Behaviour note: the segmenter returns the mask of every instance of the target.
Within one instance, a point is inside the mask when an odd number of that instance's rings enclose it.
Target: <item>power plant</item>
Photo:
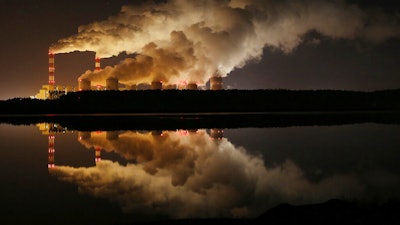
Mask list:
[[[100,84],[95,84],[93,85],[91,80],[87,78],[82,78],[78,79],[78,88],[71,86],[60,85],[56,85],[55,76],[55,53],[49,51],[48,56],[48,84],[43,85],[39,92],[33,97],[39,99],[55,99],[70,92],[80,91],[97,90],[99,91],[104,90],[138,90],[143,84],[136,84],[122,85],[122,88],[117,78],[111,77],[108,78]],[[195,82],[189,81],[181,81],[177,83],[164,83],[164,82],[155,80],[149,84],[148,88],[152,90],[199,90],[199,85]],[[210,90],[223,90],[222,81],[222,77],[218,75],[214,75],[209,79]],[[94,61],[94,72],[101,72],[101,58],[96,55]]]
[[[100,71],[101,69],[100,61],[100,57],[97,57],[96,55],[95,60],[95,71]]]
[[[75,87],[70,86],[56,85],[55,78],[55,55],[53,52],[49,52],[48,55],[48,84],[42,85],[42,87],[39,91],[35,96],[35,98],[40,99],[55,99],[62,95],[66,94],[69,92],[75,92]]]
[[[178,129],[174,131],[172,130],[165,130],[137,131],[77,131],[71,130],[56,123],[39,123],[35,125],[45,137],[46,135],[48,140],[47,147],[48,161],[47,166],[50,171],[59,166],[55,159],[56,150],[55,141],[57,136],[63,134],[77,134],[77,141],[83,144],[86,148],[90,148],[94,150],[94,163],[96,164],[102,160],[102,152],[106,147],[105,143],[117,143],[120,141],[126,142],[127,138],[137,135],[139,136],[149,134],[151,135],[155,142],[154,144],[157,145],[157,141],[163,141],[166,136],[175,134],[181,136],[192,137],[206,133],[210,141],[219,144],[224,138],[223,131],[225,130],[218,128],[213,128],[208,131],[196,129]],[[123,140],[120,140],[120,134],[128,133],[130,136],[124,136]]]
[[[210,80],[210,90],[222,90],[222,77],[218,76],[213,76],[215,77],[211,77]]]
[[[49,52],[49,80],[49,85],[54,85],[55,83],[55,79],[54,75],[55,69],[55,65],[54,54],[51,52]]]

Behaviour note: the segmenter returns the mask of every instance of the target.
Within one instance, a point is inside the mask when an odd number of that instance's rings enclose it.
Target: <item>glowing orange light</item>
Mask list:
[[[185,136],[189,134],[189,131],[187,130],[179,130],[177,131],[179,135],[181,135]]]

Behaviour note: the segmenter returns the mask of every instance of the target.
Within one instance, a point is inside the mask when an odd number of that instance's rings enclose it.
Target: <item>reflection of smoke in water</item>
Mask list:
[[[58,166],[48,171],[62,180],[76,183],[82,193],[104,198],[119,203],[125,213],[140,212],[148,214],[159,213],[175,218],[196,217],[240,217],[255,216],[270,207],[282,202],[301,203],[320,202],[330,198],[360,195],[362,187],[352,175],[336,175],[322,180],[317,183],[312,183],[304,177],[301,169],[290,160],[271,168],[266,167],[261,157],[248,154],[244,148],[236,147],[225,138],[214,139],[203,130],[197,132],[173,131],[141,133],[131,131],[110,135],[105,132],[98,133],[94,132],[79,140],[86,148],[93,148],[97,146],[109,152],[115,152],[127,159],[136,161],[138,163],[129,163],[125,166],[108,160],[104,160],[97,162],[95,167],[86,167],[75,168],[67,166]]]
[[[128,58],[113,67],[108,67],[101,71],[88,71],[80,77],[102,84],[107,78],[117,78],[119,82],[128,86],[155,81],[162,81],[166,84],[178,84],[181,80],[204,85],[213,75],[225,76],[236,68],[241,68],[249,62],[261,58],[265,46],[289,53],[303,41],[304,35],[311,31],[316,31],[324,36],[336,39],[359,39],[371,42],[380,42],[392,37],[399,36],[400,31],[396,16],[387,15],[377,10],[362,11],[358,6],[339,1],[302,0],[284,1],[266,1],[248,0],[214,1],[202,0],[198,1],[170,0],[159,4],[147,3],[140,6],[123,6],[119,14],[102,21],[80,26],[77,34],[60,40],[51,46],[50,50],[55,53],[78,51],[94,51],[100,57],[111,57],[123,52],[139,55],[135,58]]]

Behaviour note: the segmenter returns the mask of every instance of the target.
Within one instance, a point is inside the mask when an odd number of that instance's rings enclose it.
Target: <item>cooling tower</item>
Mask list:
[[[91,137],[91,132],[78,132],[78,138],[79,140],[83,140],[90,139]]]
[[[178,86],[178,89],[181,90],[187,89],[187,82],[185,81],[181,81]]]
[[[166,85],[162,88],[165,90],[176,90],[177,89],[177,85],[175,84],[170,84]]]
[[[154,90],[161,90],[162,88],[162,83],[159,81],[155,81],[151,82],[151,89]]]
[[[118,79],[114,78],[108,78],[106,81],[106,90],[118,90]]]
[[[129,90],[137,90],[137,85],[135,84],[131,85],[126,85],[126,89]]]
[[[118,131],[107,131],[106,134],[106,139],[109,140],[114,140],[118,139],[119,136]]]
[[[187,85],[187,89],[190,90],[198,90],[198,87],[196,83],[190,83]]]
[[[80,79],[78,85],[78,87],[79,91],[90,90],[91,90],[91,81],[86,79]]]
[[[213,139],[217,140],[221,140],[223,137],[223,130],[221,129],[217,129],[215,128],[210,130],[210,135]]]
[[[210,90],[222,90],[222,77],[211,77],[210,80]]]
[[[153,136],[162,136],[163,131],[161,130],[152,130],[151,133]]]

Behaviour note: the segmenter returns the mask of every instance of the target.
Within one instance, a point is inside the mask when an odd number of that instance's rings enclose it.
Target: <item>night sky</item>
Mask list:
[[[393,89],[400,87],[400,42],[399,35],[394,35],[383,42],[373,43],[359,39],[352,39],[330,38],[315,32],[310,32],[302,37],[302,42],[288,54],[272,47],[264,47],[262,59],[249,61],[243,68],[232,70],[224,80],[224,87],[234,89],[322,89],[367,90]],[[48,78],[48,60],[47,55],[50,45],[63,38],[76,34],[78,27],[96,21],[100,21],[118,13],[124,4],[138,4],[143,1],[102,0],[90,1],[64,0],[53,1],[49,0],[1,0],[0,5],[0,26],[2,31],[0,38],[0,72],[2,79],[0,86],[0,99],[6,99],[16,97],[28,97],[36,94],[43,84],[47,84]],[[94,52],[77,52],[56,54],[56,70],[55,75],[57,84],[77,86],[77,78],[87,70],[94,70]],[[350,1],[354,3],[363,2],[359,7],[366,10],[379,9],[383,13],[392,15],[397,13],[398,20],[390,21],[395,27],[400,27],[400,9],[395,7],[397,1],[382,1],[378,4],[373,1]],[[102,60],[102,66],[114,65],[124,58],[124,54],[120,56]]]

